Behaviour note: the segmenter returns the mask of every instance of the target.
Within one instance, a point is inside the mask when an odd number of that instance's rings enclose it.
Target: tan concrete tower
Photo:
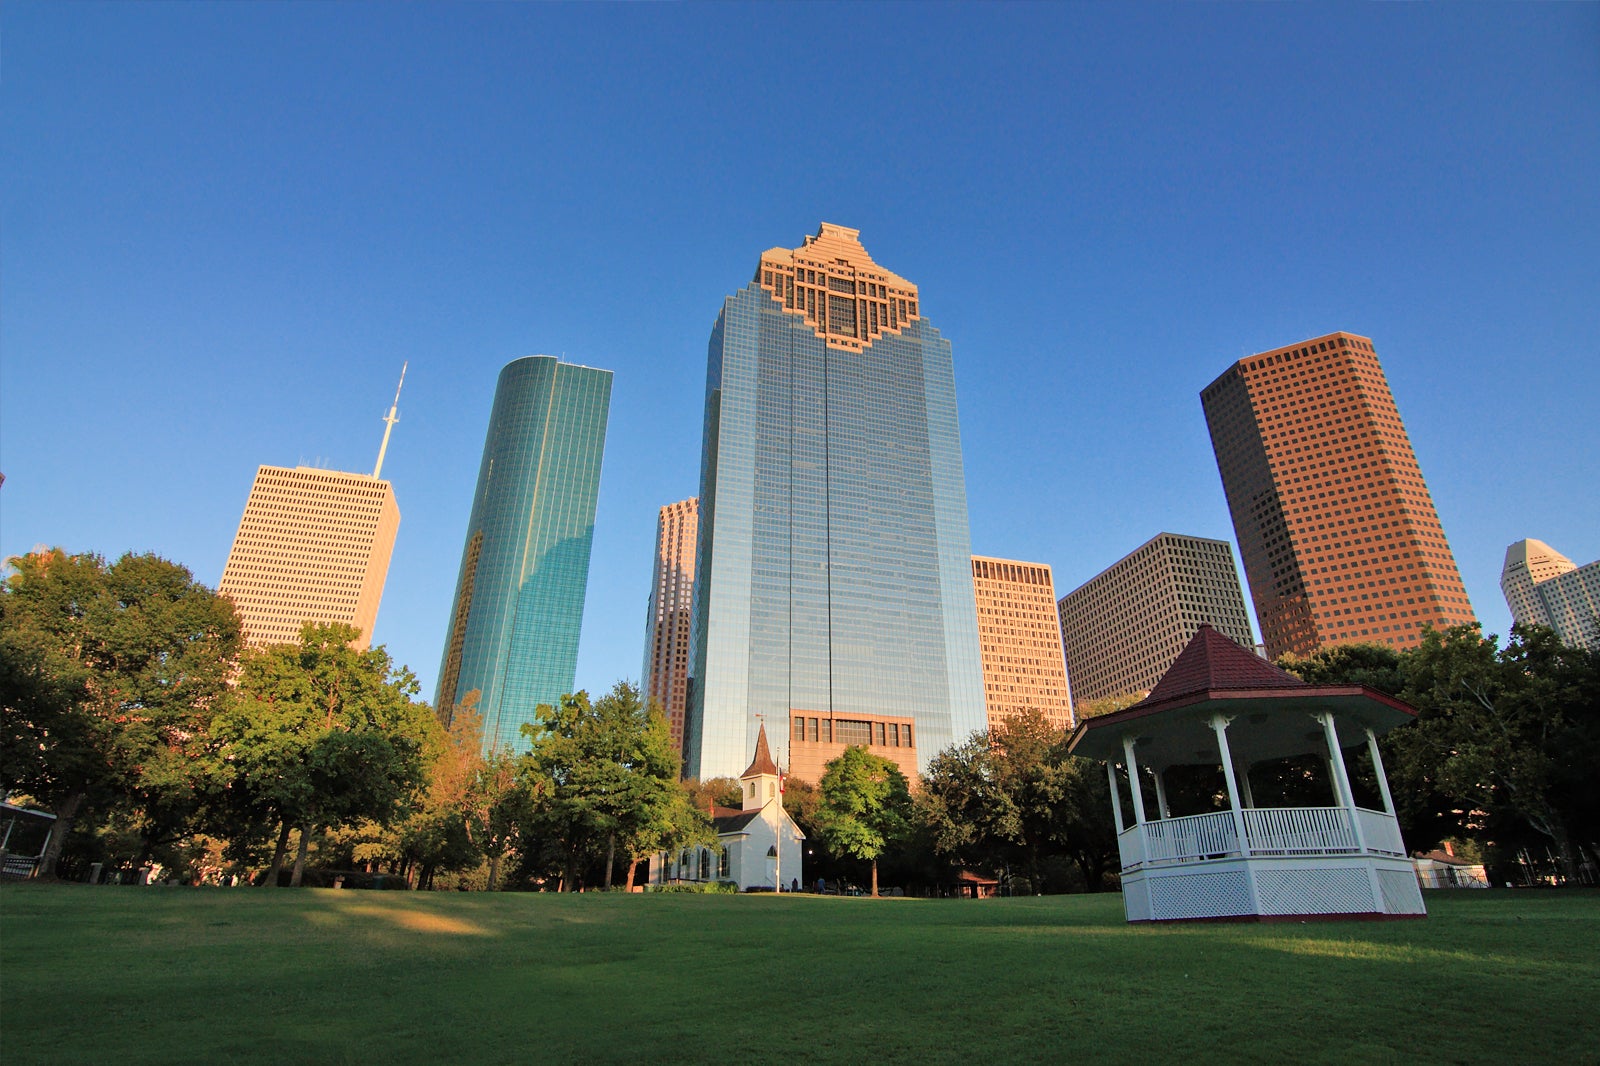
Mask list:
[[[1051,569],[1047,564],[973,556],[972,565],[988,720],[991,729],[1007,718],[1032,710],[1040,711],[1057,727],[1068,728],[1074,725]]]
[[[1424,625],[1439,628],[1475,620],[1448,543],[1370,339],[1341,331],[1241,359],[1200,394],[1268,656],[1306,654],[1330,643],[1377,642],[1404,649],[1417,644]]]
[[[360,647],[369,647],[400,518],[391,483],[368,475],[304,467],[263,466],[259,468],[217,590],[231,597],[239,611],[249,646],[297,642],[304,621],[347,623],[361,629]]]
[[[670,727],[674,746],[681,751],[688,676],[689,647],[696,546],[698,535],[698,498],[691,498],[659,508],[655,563],[648,609],[646,650],[642,684],[643,695],[658,701]]]
[[[360,629],[359,647],[369,647],[401,515],[390,483],[380,477],[393,426],[398,422],[398,401],[406,370],[404,365],[394,401],[384,420],[386,427],[374,472],[369,475],[306,467],[260,466],[217,590],[233,599],[241,617],[247,644],[252,647],[297,642],[304,622],[345,623]]]
[[[1231,548],[1225,541],[1163,532],[1059,600],[1059,616],[1067,667],[1080,718],[1083,702],[1144,693],[1151,690],[1204,623],[1249,651],[1255,647]]]

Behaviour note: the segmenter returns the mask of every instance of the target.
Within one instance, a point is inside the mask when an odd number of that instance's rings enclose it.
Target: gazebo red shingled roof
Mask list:
[[[1209,731],[1201,721],[1211,714],[1235,715],[1249,711],[1259,727],[1262,711],[1275,717],[1290,706],[1303,711],[1333,711],[1345,717],[1340,729],[1345,742],[1354,742],[1356,723],[1375,726],[1381,732],[1416,714],[1410,707],[1398,699],[1365,686],[1314,686],[1258,657],[1204,623],[1145,699],[1122,710],[1082,721],[1072,735],[1068,750],[1095,758],[1119,758],[1120,737],[1135,721],[1159,717],[1173,727],[1180,721],[1202,741]],[[1260,737],[1268,749],[1282,748],[1286,738]],[[1169,747],[1201,747],[1185,739]],[[1276,753],[1263,750],[1261,756]]]
[[[1139,707],[1175,702],[1185,697],[1208,691],[1235,691],[1249,689],[1279,689],[1298,686],[1309,687],[1305,681],[1279,668],[1245,649],[1207,624],[1201,624],[1197,632],[1145,699],[1135,706]]]

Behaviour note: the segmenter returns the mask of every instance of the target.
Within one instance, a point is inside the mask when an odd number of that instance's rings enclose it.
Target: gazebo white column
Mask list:
[[[1330,765],[1334,772],[1337,790],[1341,797],[1341,805],[1347,810],[1357,848],[1363,853],[1367,850],[1358,811],[1354,799],[1347,770],[1339,743],[1333,715],[1325,711],[1314,716],[1321,722],[1328,748]]]
[[[1130,784],[1136,824],[1143,826],[1147,820],[1143,800],[1138,768],[1134,753],[1134,741],[1130,735],[1123,735],[1122,742]]]
[[[1152,773],[1155,785],[1159,814],[1162,819],[1167,819],[1171,817],[1170,810],[1164,786],[1164,768],[1160,769],[1152,767]]]
[[[1252,788],[1248,776],[1249,764],[1241,760],[1235,763],[1235,773],[1242,798],[1246,807],[1251,808],[1255,807]]]
[[[1106,764],[1115,825],[1119,837],[1125,829],[1125,825],[1120,802],[1120,793],[1114,760],[1107,759]]]
[[[1230,720],[1221,714],[1211,716],[1209,723],[1217,738],[1221,763],[1224,771],[1227,789],[1241,856],[1248,857],[1250,851],[1237,782],[1233,767],[1233,761],[1225,730]]]
[[[1365,729],[1370,754],[1386,813],[1392,817],[1396,817],[1396,811],[1390,788],[1387,782],[1385,770],[1376,735],[1371,727]]]

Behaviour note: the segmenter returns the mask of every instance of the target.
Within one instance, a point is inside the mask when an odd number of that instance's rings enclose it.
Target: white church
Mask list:
[[[740,777],[742,808],[713,807],[710,813],[722,848],[686,848],[675,854],[660,852],[650,858],[649,883],[654,886],[705,882],[732,881],[740,891],[789,891],[806,883],[802,867],[804,835],[783,807],[781,774],[771,755],[763,724],[759,731],[753,761]]]

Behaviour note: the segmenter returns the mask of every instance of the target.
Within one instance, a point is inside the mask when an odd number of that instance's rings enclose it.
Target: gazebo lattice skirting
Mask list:
[[[1272,666],[1204,625],[1147,698],[1131,708],[1082,722],[1071,739],[1073,753],[1106,760],[1119,843],[1125,911],[1129,921],[1242,918],[1425,916],[1421,892],[1400,832],[1376,737],[1415,715],[1403,702],[1363,686],[1312,686]],[[1248,774],[1252,765],[1307,754],[1325,757],[1333,803],[1327,806],[1256,807]],[[1221,765],[1229,809],[1176,817],[1168,809],[1165,774],[1173,766]],[[1344,752],[1363,745],[1370,755],[1383,810],[1357,806]],[[1120,794],[1125,786],[1131,799],[1133,822],[1127,823]],[[1144,784],[1153,786],[1156,810],[1148,812]]]

